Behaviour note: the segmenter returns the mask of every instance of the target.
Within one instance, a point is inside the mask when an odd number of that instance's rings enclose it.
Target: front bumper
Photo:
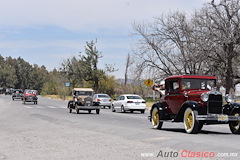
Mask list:
[[[24,97],[19,96],[21,97],[17,96],[14,96],[11,98],[16,99],[22,99]]]
[[[24,97],[24,100],[27,102],[35,102],[39,99],[36,97]]]
[[[223,122],[236,121],[240,121],[240,116],[225,115],[223,114],[211,114],[207,115],[198,115],[196,116],[196,120],[203,121],[212,121]],[[148,119],[151,123],[152,118],[151,120],[151,116],[148,116]]]
[[[214,121],[223,122],[236,121],[240,121],[240,116],[236,116],[221,114],[211,114],[207,115],[198,115],[196,116],[196,120],[203,121]]]
[[[78,106],[76,107],[80,110],[91,110],[100,109],[102,107],[100,106]]]

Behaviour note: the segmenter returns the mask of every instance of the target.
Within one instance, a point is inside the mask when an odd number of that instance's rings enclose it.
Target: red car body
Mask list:
[[[165,96],[161,97],[159,102],[154,104],[151,109],[149,118],[152,123],[154,128],[161,129],[163,121],[184,122],[185,129],[187,133],[195,133],[199,132],[204,124],[224,124],[228,123],[233,134],[240,134],[240,104],[231,102],[227,100],[227,104],[223,105],[223,98],[222,93],[216,90],[216,77],[212,76],[190,75],[177,75],[165,78]],[[229,98],[228,94],[226,97]]]
[[[35,90],[25,90],[23,100],[23,104],[25,104],[27,102],[34,102],[34,104],[37,104],[38,99],[37,95],[37,91]]]
[[[167,107],[169,112],[172,114],[178,114],[181,108],[183,103],[186,101],[192,100],[197,102],[201,102],[201,94],[209,91],[215,87],[216,85],[216,77],[212,76],[207,76],[187,75],[174,75],[176,76],[171,76],[167,78],[165,83],[166,89],[165,94],[166,92],[166,96],[162,97],[163,101],[167,103],[165,103],[165,107]],[[192,88],[183,88],[183,84],[182,80],[185,79],[194,79],[206,81],[209,80],[214,82],[214,86],[210,87],[212,88],[207,88],[201,89],[200,87]],[[179,88],[176,90],[172,90],[170,87],[170,83],[175,81],[179,84]],[[203,103],[203,104],[202,108],[203,107],[207,106]],[[187,97],[185,96],[187,93]]]

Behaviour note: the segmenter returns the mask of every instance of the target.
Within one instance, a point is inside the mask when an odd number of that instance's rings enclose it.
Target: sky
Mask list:
[[[59,69],[63,61],[74,56],[78,56],[80,52],[84,53],[85,49],[86,43],[97,39],[96,47],[103,57],[99,59],[98,69],[104,69],[106,64],[112,64],[118,71],[111,74],[118,78],[124,78],[125,66],[127,55],[132,53],[131,47],[134,42],[133,37],[129,35],[133,32],[132,25],[134,21],[139,22],[145,21],[149,22],[153,21],[154,17],[158,17],[171,11],[183,11],[190,14],[203,6],[203,3],[210,2],[210,0],[0,0],[0,54],[4,57],[10,56],[14,58],[20,57],[31,64],[36,64],[40,66],[44,65],[48,70]]]

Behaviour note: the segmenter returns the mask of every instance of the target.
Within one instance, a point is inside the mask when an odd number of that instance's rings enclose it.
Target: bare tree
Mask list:
[[[140,23],[134,23],[133,25],[134,35],[142,38],[138,41],[137,48],[134,49],[134,53],[139,59],[135,67],[136,68],[135,72],[138,76],[142,74],[147,67],[154,68],[158,71],[156,74],[162,77],[175,74],[200,74],[203,70],[204,56],[198,54],[201,46],[197,45],[196,40],[197,42],[196,36],[194,33],[195,28],[194,21],[186,19],[186,14],[182,12],[173,12],[175,13],[170,13],[166,16],[162,16],[154,19],[156,20],[152,24]]]
[[[158,71],[156,73],[160,78],[168,75],[177,74],[197,74],[216,75],[221,81],[223,86],[226,87],[226,93],[229,93],[234,90],[235,80],[238,76],[238,67],[234,67],[239,63],[240,26],[239,28],[240,21],[239,8],[240,10],[239,0],[222,0],[218,5],[213,0],[212,2],[204,5],[201,10],[197,11],[188,19],[185,13],[177,12],[169,13],[168,15],[155,18],[155,21],[149,24],[145,23],[133,23],[134,36],[140,38],[133,53],[140,59],[135,64],[135,68],[134,72],[138,76],[142,75],[147,68],[154,68]]]
[[[240,26],[239,28],[240,20],[240,16],[239,11],[240,7],[239,4],[239,0],[222,0],[219,4],[215,4],[214,0],[211,3],[207,4],[196,14],[195,21],[199,26],[197,31],[205,41],[204,49],[208,52],[207,56],[209,60],[213,62],[213,69],[220,75],[223,82],[224,87],[226,87],[226,93],[229,93],[235,90],[234,80],[237,76],[237,71],[238,73],[237,67],[233,67],[237,64],[237,60],[239,56],[240,32]]]

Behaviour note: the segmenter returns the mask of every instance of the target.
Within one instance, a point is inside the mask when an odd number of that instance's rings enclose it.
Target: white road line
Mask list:
[[[67,109],[67,107],[65,106],[60,106],[57,108],[62,108]]]
[[[47,106],[48,108],[52,108],[53,109],[58,108],[54,106]]]
[[[33,106],[33,108],[45,108],[43,106],[35,105],[37,106]]]
[[[44,109],[48,108],[52,109],[61,108],[59,109],[64,109],[67,107],[63,106],[47,106],[33,105],[23,105],[24,108],[32,109],[33,108]]]
[[[24,108],[32,108],[34,107],[30,106],[23,105]]]

